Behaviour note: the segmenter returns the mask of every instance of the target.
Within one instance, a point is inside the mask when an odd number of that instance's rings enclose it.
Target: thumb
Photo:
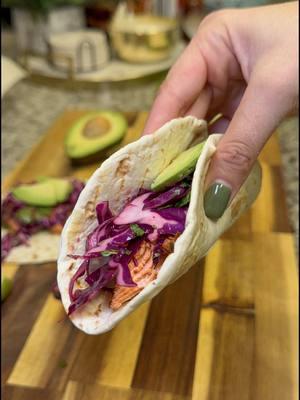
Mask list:
[[[218,145],[217,149],[212,158],[206,178],[205,184],[204,207],[205,212],[208,218],[215,220],[221,217],[230,202],[248,176],[253,165],[264,145],[267,140],[281,120],[288,112],[282,89],[276,90],[276,85],[269,88],[259,82],[254,82],[248,86],[240,103],[224,135]]]

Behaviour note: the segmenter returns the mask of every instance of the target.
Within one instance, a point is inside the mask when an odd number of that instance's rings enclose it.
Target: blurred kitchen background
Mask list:
[[[96,1],[82,0],[3,0],[1,8],[1,34],[2,124],[2,176],[5,176],[36,142],[62,112],[71,109],[108,108],[125,111],[149,110],[161,82],[172,65],[191,39],[204,16],[215,10],[227,7],[246,7],[274,3],[261,0],[146,0],[133,1],[100,0]],[[283,172],[291,223],[298,236],[298,118],[289,118],[280,126],[279,133],[284,168]]]

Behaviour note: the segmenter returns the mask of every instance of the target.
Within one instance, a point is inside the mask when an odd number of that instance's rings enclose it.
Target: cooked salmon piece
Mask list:
[[[180,235],[178,232],[176,235],[167,237],[164,241],[162,245],[162,248],[167,254],[168,255],[174,251],[174,244],[177,239]]]
[[[116,285],[110,305],[113,310],[117,310],[125,302],[129,300],[137,294],[151,281],[155,278],[157,273],[153,267],[153,245],[147,241],[143,241],[140,248],[135,255],[135,261],[132,259],[128,265],[131,274],[132,280],[138,285],[134,287],[125,287],[120,285]]]
[[[124,303],[128,301],[142,290],[142,288],[136,287],[126,287],[117,285],[114,290],[110,305],[111,308],[115,311],[119,309],[122,305]]]
[[[126,287],[116,284],[111,301],[110,306],[114,311],[120,308],[124,303],[132,298],[136,295],[146,286],[157,277],[158,271],[165,259],[173,250],[173,245],[178,236],[175,236],[171,236],[165,239],[162,246],[166,253],[161,258],[156,266],[153,263],[153,257],[154,245],[146,241],[143,241],[140,248],[135,255],[135,262],[132,259],[128,265],[132,279],[138,286],[133,287]]]
[[[12,219],[14,218],[7,218],[6,223],[13,232],[14,232],[18,231],[20,227],[19,223],[17,223],[17,222]]]
[[[62,232],[63,226],[60,224],[56,224],[50,227],[50,231],[55,234],[60,234]]]

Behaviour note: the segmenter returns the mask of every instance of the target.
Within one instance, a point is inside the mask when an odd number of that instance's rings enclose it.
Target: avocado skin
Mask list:
[[[107,157],[107,152],[122,141],[127,130],[128,126],[126,118],[120,112],[102,110],[88,113],[76,121],[69,130],[66,135],[65,142],[65,151],[74,166],[90,164],[91,163],[100,161]],[[97,128],[100,120],[100,133],[95,135],[94,137],[88,137],[84,135],[87,124],[92,124],[94,129]],[[104,130],[108,128],[108,132]],[[93,126],[93,121],[95,122]]]
[[[98,162],[102,162],[113,153],[109,152],[115,148],[115,152],[117,150],[117,146],[122,142],[123,138],[122,137],[119,141],[114,143],[110,146],[98,151],[98,152],[79,158],[73,158],[69,157],[72,166],[82,166],[87,165]]]

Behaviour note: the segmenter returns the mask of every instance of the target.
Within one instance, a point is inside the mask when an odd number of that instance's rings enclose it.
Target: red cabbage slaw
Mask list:
[[[84,255],[69,254],[70,258],[83,260],[70,282],[69,287],[69,295],[71,303],[68,310],[69,315],[99,295],[100,291],[112,291],[115,285],[131,287],[137,285],[132,279],[128,264],[131,260],[136,264],[135,256],[141,245],[142,241],[148,241],[154,244],[153,259],[153,265],[157,265],[161,257],[165,252],[163,245],[164,240],[171,236],[177,236],[182,233],[185,227],[186,216],[190,197],[192,177],[191,175],[162,192],[157,192],[141,190],[136,197],[131,200],[118,215],[114,216],[111,211],[107,201],[100,202],[96,207],[98,225],[87,237]]]
[[[8,225],[13,223],[14,229],[5,234],[1,239],[1,261],[3,261],[8,255],[11,249],[22,244],[28,245],[28,239],[34,234],[43,230],[48,230],[57,225],[63,226],[71,213],[76,203],[80,193],[84,187],[84,183],[74,178],[71,182],[73,188],[67,200],[57,205],[51,209],[49,214],[29,222],[22,221],[18,216],[18,211],[28,208],[34,212],[35,207],[30,207],[23,202],[15,198],[11,192],[4,199],[1,206],[2,224]]]

